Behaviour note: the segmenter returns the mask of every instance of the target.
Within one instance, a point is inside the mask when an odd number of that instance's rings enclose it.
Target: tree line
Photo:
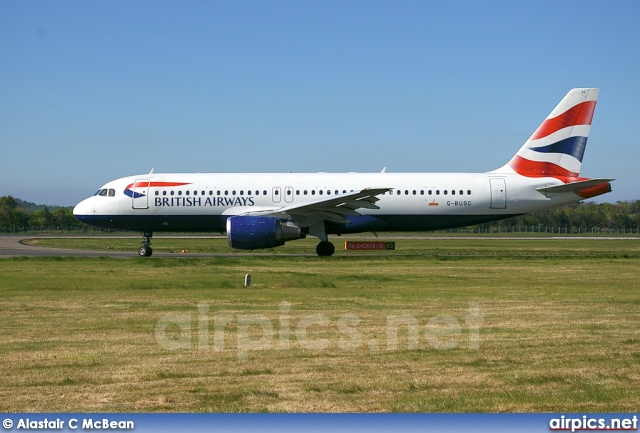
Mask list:
[[[41,209],[34,210],[30,208],[28,203],[10,196],[0,197],[0,227],[58,227],[71,229],[85,226],[77,220],[73,215],[71,207],[59,207],[52,211],[46,205]]]
[[[640,200],[620,201],[614,204],[608,203],[583,202],[554,209],[476,226],[481,228],[522,226],[523,227],[572,227],[610,229],[638,229],[640,225]],[[71,207],[61,207],[51,210],[46,205],[40,209],[31,209],[31,204],[10,196],[2,196],[0,200],[0,227],[54,227],[70,229],[87,227],[74,218]]]
[[[640,200],[620,201],[616,203],[607,203],[583,202],[536,213],[530,214],[482,225],[481,228],[496,227],[510,227],[514,226],[531,227],[557,227],[589,229],[593,228],[608,229],[638,229],[640,225]]]

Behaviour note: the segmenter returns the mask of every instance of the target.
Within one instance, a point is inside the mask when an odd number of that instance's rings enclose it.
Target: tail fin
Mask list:
[[[582,161],[599,91],[597,88],[578,88],[570,90],[567,94],[508,163],[496,172],[514,172],[527,177],[554,177],[564,181],[568,178],[575,178],[579,176]]]

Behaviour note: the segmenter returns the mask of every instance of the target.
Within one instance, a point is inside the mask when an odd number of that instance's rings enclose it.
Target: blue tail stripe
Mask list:
[[[561,153],[573,156],[581,162],[582,162],[583,157],[587,141],[587,137],[577,136],[575,137],[571,137],[546,146],[531,148],[531,150],[542,153]]]

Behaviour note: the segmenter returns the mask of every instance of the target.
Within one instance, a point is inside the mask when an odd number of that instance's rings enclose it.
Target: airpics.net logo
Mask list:
[[[190,314],[165,314],[156,322],[155,335],[157,343],[165,350],[191,350],[221,352],[236,349],[238,361],[246,361],[252,352],[270,350],[287,350],[300,349],[318,352],[332,350],[344,351],[367,350],[373,353],[384,351],[391,352],[401,350],[421,350],[429,347],[436,350],[448,350],[459,348],[478,350],[480,346],[480,328],[485,320],[478,303],[471,303],[461,318],[447,314],[438,314],[422,321],[412,314],[387,315],[377,331],[371,332],[371,323],[365,322],[357,314],[343,314],[333,320],[324,314],[295,314],[290,303],[284,302],[279,304],[277,313],[270,317],[265,314],[237,314],[221,311],[212,311],[208,303],[202,302],[197,305],[197,312]]]

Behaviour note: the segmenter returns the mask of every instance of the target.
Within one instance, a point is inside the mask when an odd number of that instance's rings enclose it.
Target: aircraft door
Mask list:
[[[148,203],[149,187],[150,182],[146,179],[135,179],[134,183],[132,187],[132,209],[148,209],[149,207]]]
[[[272,190],[272,199],[274,203],[279,203],[281,200],[281,187],[277,186],[274,186]]]
[[[284,197],[285,201],[289,203],[293,202],[294,195],[293,191],[293,187],[289,186],[287,186],[286,188],[285,186]]]
[[[490,209],[506,209],[506,183],[504,178],[490,178],[491,202]]]

